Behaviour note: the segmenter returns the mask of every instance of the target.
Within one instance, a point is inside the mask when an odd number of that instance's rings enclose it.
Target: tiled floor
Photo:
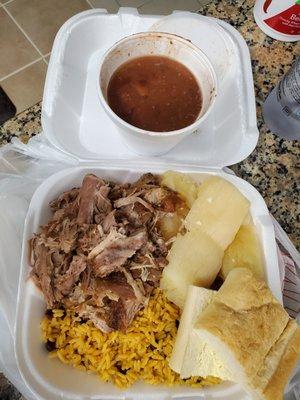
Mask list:
[[[176,9],[195,11],[203,4],[209,0],[8,0],[0,0],[0,85],[14,104],[17,114],[41,100],[48,62],[53,40],[58,29],[68,18],[77,13],[90,8],[105,8],[112,13],[117,12],[119,7],[137,7],[140,13],[167,14]],[[2,113],[0,109],[0,117]]]

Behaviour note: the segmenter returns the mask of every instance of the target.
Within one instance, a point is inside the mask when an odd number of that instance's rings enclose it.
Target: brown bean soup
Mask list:
[[[122,65],[115,71],[110,80],[108,85],[107,94],[108,103],[112,110],[121,118],[128,123],[139,128],[149,131],[160,132],[167,132],[177,130],[192,124],[197,118],[200,112],[202,105],[202,96],[201,91],[196,79],[190,70],[182,64],[170,58],[163,56],[145,56],[132,59]]]

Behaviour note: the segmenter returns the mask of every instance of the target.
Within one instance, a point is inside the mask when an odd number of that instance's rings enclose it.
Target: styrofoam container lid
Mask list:
[[[138,160],[142,158],[132,152],[121,139],[116,126],[106,114],[99,101],[96,84],[99,78],[99,65],[104,52],[118,40],[133,33],[155,30],[171,31],[188,39],[201,48],[218,72],[220,83],[219,93],[211,113],[199,130],[186,138],[170,151],[162,157],[152,157],[151,161],[157,164],[162,163],[198,165],[221,168],[239,162],[248,156],[255,148],[258,138],[254,90],[249,50],[242,36],[232,27],[223,21],[187,12],[175,12],[169,17],[139,15],[136,9],[120,8],[118,14],[108,14],[100,10],[89,10],[74,16],[64,24],[56,36],[47,73],[42,106],[42,125],[47,139],[60,150],[72,156],[81,163],[94,162],[101,160]]]

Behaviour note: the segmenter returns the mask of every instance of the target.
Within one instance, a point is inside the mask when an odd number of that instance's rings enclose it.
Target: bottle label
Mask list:
[[[297,3],[280,13],[266,19],[264,21],[268,26],[277,31],[284,34],[291,35],[300,35],[300,6],[299,1],[295,1]],[[265,5],[268,7],[272,1],[267,0]]]
[[[281,81],[277,87],[277,98],[280,103],[282,107],[283,112],[288,116],[300,121],[300,58],[298,58],[294,65]]]

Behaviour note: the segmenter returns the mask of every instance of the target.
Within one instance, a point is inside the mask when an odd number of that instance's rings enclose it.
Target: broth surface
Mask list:
[[[132,125],[149,131],[162,132],[174,131],[185,127],[193,123],[197,118],[200,112],[202,105],[202,95],[196,79],[190,70],[182,64],[172,59],[162,56],[145,56],[133,59],[123,64],[115,71],[110,80],[107,91],[108,104],[115,113],[125,121]]]

